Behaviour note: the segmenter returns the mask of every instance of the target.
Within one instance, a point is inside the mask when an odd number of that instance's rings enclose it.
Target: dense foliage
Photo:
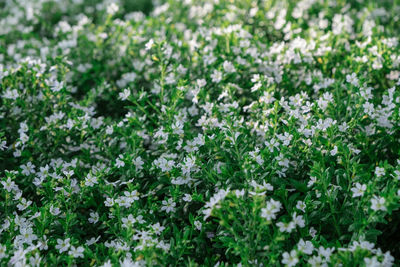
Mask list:
[[[390,266],[399,264],[400,254],[400,63],[400,1],[330,0],[275,1],[271,0],[166,0],[162,1],[26,0],[4,0],[0,5],[0,266],[350,266]]]

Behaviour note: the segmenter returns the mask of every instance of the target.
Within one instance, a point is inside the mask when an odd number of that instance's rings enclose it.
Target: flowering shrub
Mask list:
[[[313,0],[290,1],[254,0],[182,0],[146,1],[32,0],[16,1],[8,0],[0,4],[0,266],[8,266],[351,266],[389,266],[400,264],[399,233],[400,227],[400,44],[400,6],[397,1],[335,1]]]

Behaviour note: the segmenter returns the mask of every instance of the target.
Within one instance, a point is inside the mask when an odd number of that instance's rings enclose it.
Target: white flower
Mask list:
[[[134,190],[130,192],[128,191],[124,191],[124,194],[126,198],[127,198],[129,202],[133,202],[137,200],[139,200],[139,192],[136,190]]]
[[[154,43],[154,41],[155,40],[151,39],[145,44],[145,49],[148,50],[150,50],[152,47]]]
[[[32,201],[27,201],[25,198],[21,198],[20,202],[17,206],[17,208],[21,211],[25,210],[27,208],[32,204]]]
[[[354,86],[358,87],[359,85],[359,81],[357,77],[356,73],[352,73],[351,75],[346,75],[346,81]]]
[[[107,207],[111,207],[113,206],[115,202],[113,198],[110,198],[108,196],[104,202],[105,206]]]
[[[14,181],[11,180],[9,176],[8,179],[5,181],[1,181],[1,183],[6,191],[11,192],[11,190],[17,190],[18,188]]]
[[[18,90],[14,89],[13,90],[7,89],[3,95],[3,98],[8,99],[16,100],[19,96]]]
[[[282,263],[283,264],[290,267],[295,266],[299,261],[296,250],[292,250],[290,253],[290,255],[288,252],[284,252],[282,256],[283,256]]]
[[[334,252],[335,248],[325,248],[321,246],[320,245],[318,252],[320,257],[321,255],[327,259],[329,261],[331,254]]]
[[[245,193],[245,190],[243,189],[241,190],[235,190],[234,192],[237,198],[243,197]]]
[[[34,233],[33,235],[33,231],[31,227],[25,227],[20,229],[20,232],[23,242],[27,244],[32,244],[32,241],[37,240],[37,237]]]
[[[196,229],[200,231],[202,227],[202,223],[200,221],[196,220],[195,222],[194,220],[194,225],[196,228]]]
[[[142,266],[137,262],[135,262],[130,258],[132,257],[126,257],[122,262],[120,259],[120,265],[118,266],[123,267],[138,267]]]
[[[265,144],[271,153],[272,152],[274,151],[274,148],[278,148],[279,147],[279,143],[277,142],[275,138],[273,138],[269,141],[267,141],[269,140],[265,141]]]
[[[86,176],[85,181],[85,185],[89,187],[91,187],[95,184],[98,184],[98,181],[96,176],[94,176],[90,173]]]
[[[310,180],[307,185],[308,189],[309,188],[317,181],[317,178],[312,176],[310,176]]]
[[[262,191],[266,190],[273,191],[273,186],[271,184],[267,183],[264,180],[262,185],[259,184],[253,180],[250,183],[251,186],[257,191]]]
[[[94,224],[98,222],[99,218],[99,214],[96,212],[90,212],[90,218],[88,220],[89,222]]]
[[[7,249],[5,245],[0,244],[0,261],[3,257],[4,259],[7,255],[6,253]]]
[[[292,217],[293,218],[293,222],[301,228],[303,228],[305,226],[305,222],[303,216],[301,215],[297,215],[296,212],[295,212]]]
[[[379,267],[384,266],[377,258],[377,256],[373,256],[372,258],[368,258],[366,257],[364,258],[365,266],[372,267]]]
[[[208,82],[204,79],[197,79],[196,82],[197,86],[201,88],[205,86],[207,83]]]
[[[333,146],[335,147],[330,151],[331,156],[335,156],[337,154],[338,150],[337,146]]]
[[[365,184],[361,184],[357,182],[355,185],[355,187],[351,188],[351,190],[353,193],[353,198],[361,196],[363,196],[364,192],[365,192],[367,187],[366,186]]]
[[[142,169],[143,169],[144,162],[140,156],[137,157],[137,158],[133,160],[133,164],[134,164],[137,171],[138,171]]]
[[[164,210],[168,213],[173,212],[175,209],[176,203],[174,202],[173,201],[171,197],[170,199],[167,200],[169,201],[163,200],[162,202],[163,206],[161,208],[162,212]]]
[[[57,207],[53,207],[55,206],[51,205],[49,210],[52,215],[55,216],[56,216],[61,213],[61,210]]]
[[[160,159],[154,161],[154,165],[159,168],[164,172],[168,172],[169,171],[175,166],[175,162],[172,160],[168,160],[164,158],[160,158]]]
[[[60,253],[62,253],[68,250],[70,246],[70,238],[68,238],[64,240],[60,239],[57,239],[57,244],[55,248],[59,250]]]
[[[119,8],[117,4],[113,3],[112,3],[108,6],[107,7],[107,14],[114,15],[117,11],[118,13]]]
[[[39,267],[42,259],[39,254],[40,253],[36,253],[35,255],[30,257],[29,260],[30,263],[32,267]]]
[[[116,198],[116,202],[120,205],[119,206],[123,207],[128,208],[132,206],[133,201],[130,197],[122,196],[117,199]]]
[[[272,199],[266,203],[266,208],[261,209],[261,217],[266,218],[267,221],[272,221],[270,220],[276,219],[276,215],[280,210],[282,206],[282,204],[278,201],[274,201],[276,200]]]
[[[165,228],[166,227],[159,225],[161,224],[157,222],[157,223],[152,225],[151,227],[156,235],[160,235]]]
[[[51,86],[51,90],[54,92],[59,92],[64,86],[64,82],[62,82],[54,81],[52,85]]]
[[[47,250],[48,248],[47,240],[48,242],[48,240],[46,235],[44,235],[43,238],[40,239],[37,244],[39,248],[39,250]]]
[[[6,141],[2,141],[1,143],[0,141],[0,150],[3,151],[8,148]]]
[[[13,255],[9,261],[8,264],[8,266],[26,266],[26,255],[28,252],[28,251],[23,249],[23,247],[15,251]]]
[[[308,265],[309,263],[312,267],[316,267],[327,266],[326,262],[325,264],[325,261],[323,265],[323,261],[321,257],[319,256],[314,256],[308,260]]]
[[[75,258],[81,257],[82,258],[84,257],[83,252],[84,252],[84,248],[80,246],[80,247],[75,248],[74,246],[71,246],[71,248],[69,252],[67,253],[70,255],[74,257]]]
[[[129,89],[124,89],[122,93],[121,91],[119,94],[119,98],[124,101],[125,100],[129,98],[127,97],[129,97],[131,93]]]
[[[297,201],[296,208],[302,211],[303,212],[305,212],[306,205],[305,204],[303,201]]]
[[[105,262],[104,262],[102,266],[100,267],[112,267],[111,261],[109,260]]]
[[[261,81],[260,80],[260,74],[253,74],[252,79],[251,77],[251,82],[254,83]]]
[[[251,91],[252,92],[259,90],[261,88],[262,84],[261,82],[258,82],[256,83],[252,86]]]
[[[302,239],[301,238],[298,244],[297,243],[298,250],[305,254],[310,255],[313,253],[314,248],[313,244],[309,241],[305,241]]]
[[[63,170],[63,174],[67,177],[69,178],[73,176],[74,175],[74,171],[72,170],[66,171],[68,170],[64,171]]]
[[[100,236],[96,237],[98,238],[91,237],[93,238],[86,240],[85,244],[88,246],[92,246],[91,245],[96,243],[100,238]]]
[[[192,200],[192,196],[189,194],[184,194],[183,200],[187,202],[191,202]]]
[[[118,168],[120,168],[125,166],[125,162],[123,160],[123,156],[121,155],[118,156],[120,157],[116,159],[115,167],[116,166]]]
[[[219,83],[222,79],[222,73],[220,71],[216,70],[215,69],[211,75],[212,81],[212,82],[217,83]]]
[[[283,232],[291,233],[292,231],[293,230],[294,230],[296,225],[295,222],[292,221],[288,223],[280,222],[276,223],[276,226],[278,226],[280,231]]]
[[[384,168],[380,167],[376,167],[375,170],[375,175],[378,177],[384,176],[385,175],[385,171]]]
[[[25,165],[21,165],[22,172],[21,173],[25,175],[35,174],[33,173],[37,172],[35,170],[35,165],[34,165],[30,162],[29,162]]]
[[[316,229],[314,227],[310,227],[309,232],[310,236],[314,238],[317,233]]]
[[[277,136],[280,141],[282,141],[284,146],[288,146],[293,137],[293,135],[292,135],[287,132],[286,132],[282,135],[283,134],[278,134]]]
[[[375,211],[380,211],[378,210],[386,211],[385,200],[383,197],[379,197],[375,196],[371,199],[371,209],[373,209]]]
[[[114,131],[113,126],[110,125],[106,127],[106,133],[109,135],[111,135],[113,132]]]
[[[224,70],[228,73],[232,73],[236,71],[235,67],[234,66],[231,62],[227,61],[224,61],[223,66]]]

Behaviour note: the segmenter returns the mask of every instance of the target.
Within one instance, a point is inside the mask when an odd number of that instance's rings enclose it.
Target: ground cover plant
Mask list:
[[[166,0],[162,1],[26,0],[4,0],[0,5],[0,266],[391,266],[400,264],[400,116],[400,1],[345,0],[317,0],[285,1],[263,0]]]

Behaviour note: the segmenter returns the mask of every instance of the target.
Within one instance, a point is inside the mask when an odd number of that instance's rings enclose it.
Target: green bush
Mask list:
[[[6,0],[0,4],[0,266],[391,266],[400,264],[399,232],[400,214],[400,53],[399,47],[400,1],[342,1],[312,0],[293,1],[255,0],[174,0],[156,1],[30,0],[20,1]]]

